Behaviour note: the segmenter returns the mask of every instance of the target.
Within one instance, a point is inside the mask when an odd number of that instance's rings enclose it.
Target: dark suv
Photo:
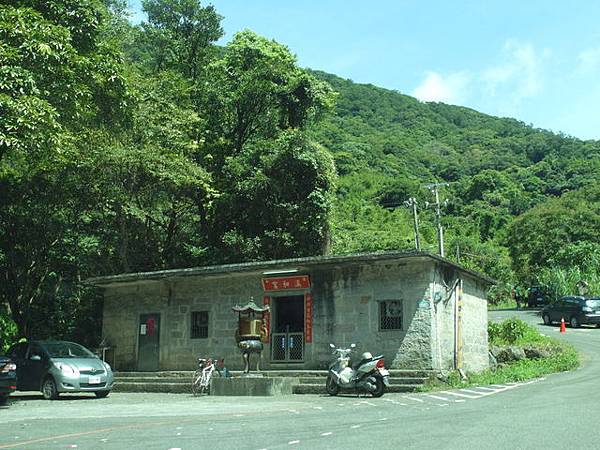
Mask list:
[[[556,301],[546,306],[542,309],[541,314],[544,324],[548,325],[555,321],[560,322],[562,318],[574,328],[578,327],[582,324],[600,324],[600,297],[596,297],[588,298],[580,296],[565,296]]]
[[[531,286],[527,292],[527,303],[528,307],[544,306],[550,303],[552,299],[552,296],[549,289],[543,286]]]

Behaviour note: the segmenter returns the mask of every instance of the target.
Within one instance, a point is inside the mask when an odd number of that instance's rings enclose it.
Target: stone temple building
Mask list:
[[[265,315],[261,369],[324,369],[332,358],[329,343],[344,347],[356,342],[359,354],[365,351],[385,355],[386,367],[397,368],[445,370],[459,367],[469,372],[488,368],[487,304],[486,293],[492,280],[436,255],[425,252],[386,252],[337,256],[326,256],[116,275],[90,279],[89,283],[104,289],[103,337],[111,347],[106,358],[119,370],[194,370],[198,356],[223,357],[228,368],[239,369],[244,365],[235,339],[239,316],[231,308],[248,303],[251,297],[258,306],[270,306]]]

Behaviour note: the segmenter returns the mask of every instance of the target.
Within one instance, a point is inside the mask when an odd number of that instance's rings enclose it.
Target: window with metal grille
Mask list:
[[[380,316],[380,330],[402,330],[403,308],[403,304],[402,300],[385,300],[379,302]]]
[[[204,338],[208,338],[209,312],[207,311],[196,311],[191,313],[191,333],[190,335],[192,339]]]

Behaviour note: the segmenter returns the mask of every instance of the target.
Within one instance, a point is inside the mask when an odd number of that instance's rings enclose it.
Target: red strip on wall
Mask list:
[[[267,330],[265,335],[263,339],[263,343],[269,343],[270,337],[270,311],[267,311],[263,313],[263,314],[266,330]],[[269,296],[264,296],[263,299],[263,306],[270,306],[271,301],[271,297]]]
[[[312,294],[308,293],[305,296],[305,343],[312,343],[313,314]]]

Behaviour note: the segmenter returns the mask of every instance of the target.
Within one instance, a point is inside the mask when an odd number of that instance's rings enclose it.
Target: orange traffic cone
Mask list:
[[[564,318],[565,317],[561,318],[560,329],[560,333],[565,333],[566,331],[565,323]]]

